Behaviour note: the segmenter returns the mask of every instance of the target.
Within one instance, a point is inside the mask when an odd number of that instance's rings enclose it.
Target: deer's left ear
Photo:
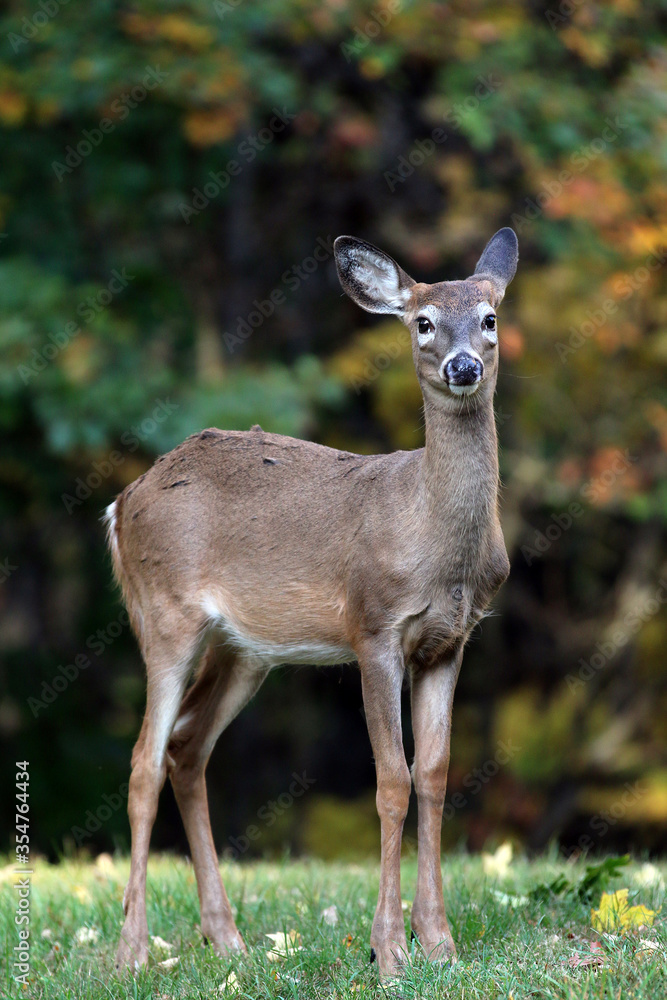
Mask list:
[[[515,231],[507,227],[498,231],[488,242],[475,268],[475,275],[489,279],[496,289],[498,296],[497,305],[501,301],[504,295],[506,288],[513,278],[516,272],[518,261],[518,242]]]
[[[410,289],[415,283],[391,257],[371,244],[350,236],[339,236],[334,243],[334,252],[339,279],[343,289],[356,303],[368,312],[390,314],[402,316],[410,296]]]

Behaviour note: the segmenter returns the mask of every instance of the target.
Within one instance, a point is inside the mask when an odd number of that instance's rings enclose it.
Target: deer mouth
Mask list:
[[[447,386],[451,393],[457,396],[468,396],[474,394],[477,390],[481,382],[481,378],[475,382],[470,384],[465,384],[447,383]]]

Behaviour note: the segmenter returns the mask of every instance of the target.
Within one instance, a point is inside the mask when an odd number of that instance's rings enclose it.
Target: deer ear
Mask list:
[[[399,266],[392,258],[371,244],[349,236],[339,236],[334,243],[334,252],[339,279],[343,290],[360,306],[368,312],[391,314],[402,316],[410,296],[410,288],[416,283]]]
[[[518,241],[515,232],[510,228],[502,228],[488,242],[475,268],[475,274],[489,279],[496,288],[499,296],[499,302],[503,298],[506,288],[513,278],[516,272],[518,261]]]

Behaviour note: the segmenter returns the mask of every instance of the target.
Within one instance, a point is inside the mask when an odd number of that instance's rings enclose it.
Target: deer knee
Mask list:
[[[403,823],[407,814],[411,789],[411,782],[410,773],[406,765],[404,770],[395,775],[379,777],[376,800],[378,813],[381,821],[388,821],[398,823]]]
[[[128,814],[131,824],[139,823],[147,819],[152,823],[157,813],[157,801],[166,776],[166,764],[159,765],[152,761],[148,755],[143,754],[133,764],[129,782],[128,795]]]
[[[444,800],[447,784],[447,779],[449,764],[449,754],[447,753],[434,760],[430,760],[426,763],[418,761],[414,763],[413,774],[415,789],[419,800],[430,800],[437,803]]]
[[[204,780],[207,761],[200,756],[188,751],[187,746],[180,750],[170,748],[169,776],[177,798],[192,794]]]

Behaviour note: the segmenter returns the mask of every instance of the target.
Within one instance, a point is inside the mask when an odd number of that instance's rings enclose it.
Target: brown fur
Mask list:
[[[419,876],[412,925],[432,958],[454,954],[442,902],[439,844],[449,750],[451,705],[464,643],[510,569],[499,524],[497,443],[492,405],[498,354],[483,338],[476,306],[485,300],[495,307],[504,292],[503,275],[480,273],[463,282],[418,285],[376,248],[344,237],[337,256],[343,286],[364,308],[400,314],[412,332],[425,305],[435,306],[439,320],[432,344],[421,348],[413,335],[414,358],[424,397],[427,445],[421,450],[365,457],[254,429],[248,432],[207,430],[189,437],[122,493],[108,515],[113,564],[146,662],[148,681],[147,715],[134,753],[129,803],[132,832],[132,864],[118,964],[129,965],[146,960],[145,880],[149,838],[160,788],[169,770],[189,838],[198,881],[203,931],[220,950],[243,948],[220,877],[208,819],[204,771],[217,736],[254,693],[272,665],[295,658],[325,663],[358,659],[370,735],[378,773],[378,808],[382,824],[381,890],[371,937],[383,976],[398,970],[406,947],[400,897],[400,840],[411,784],[400,733],[400,690],[406,668],[412,680],[416,753],[413,776],[419,799]],[[443,385],[442,360],[448,352],[466,346],[484,358],[484,376],[473,396],[456,397]]]

